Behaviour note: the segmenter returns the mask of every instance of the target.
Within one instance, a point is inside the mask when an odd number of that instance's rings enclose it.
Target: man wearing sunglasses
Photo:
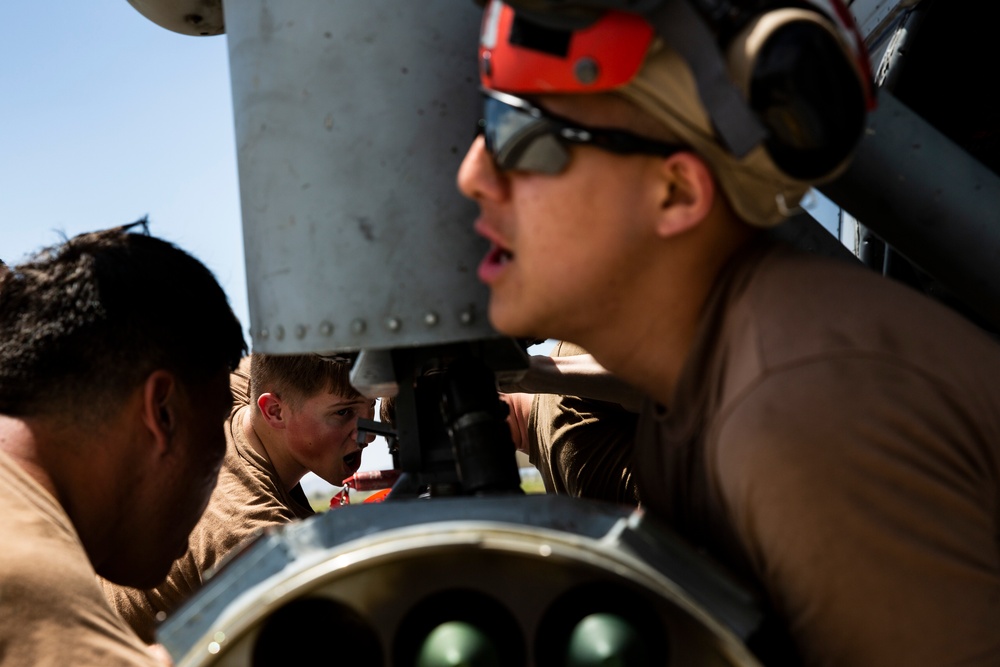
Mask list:
[[[787,218],[810,187],[838,176],[851,158],[873,101],[864,48],[837,1],[771,2],[763,13],[747,9],[763,3],[717,2],[710,17],[682,1],[631,3],[494,2],[485,7],[478,58],[485,105],[479,133],[458,172],[458,188],[480,206],[474,229],[492,244],[477,273],[490,289],[489,319],[505,335],[569,340],[588,350],[603,367],[649,394],[638,428],[633,464],[641,506],[761,589],[790,635],[797,656],[808,665],[985,665],[1000,663],[1000,503],[1000,350],[990,337],[948,309],[861,267],[796,251],[763,232]],[[650,9],[644,16],[613,8],[618,4]]]

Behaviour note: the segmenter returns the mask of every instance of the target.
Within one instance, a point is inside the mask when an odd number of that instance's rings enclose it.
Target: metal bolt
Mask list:
[[[596,61],[589,57],[583,57],[576,62],[574,66],[574,74],[577,80],[583,84],[592,84],[597,80],[599,73],[599,67]]]
[[[300,324],[295,326],[295,335],[298,339],[302,339],[306,336],[307,329],[305,325]]]
[[[283,340],[285,333],[282,325],[278,325],[275,330],[275,339],[279,341]]]
[[[474,318],[473,314],[471,310],[468,310],[461,312],[459,318],[461,323],[467,325],[472,323]]]
[[[321,335],[328,337],[332,335],[334,329],[333,324],[325,320],[320,323],[319,327],[319,331]]]
[[[351,324],[351,330],[354,335],[359,335],[365,332],[366,326],[366,322],[362,319],[355,319]]]
[[[398,331],[401,327],[401,321],[395,317],[391,317],[386,320],[385,324],[387,328],[391,331]]]
[[[259,336],[262,340],[266,340],[269,336],[269,330],[266,328],[264,328],[259,331]]]
[[[427,312],[424,317],[424,322],[427,326],[431,327],[436,325],[439,321],[439,316],[434,312]]]

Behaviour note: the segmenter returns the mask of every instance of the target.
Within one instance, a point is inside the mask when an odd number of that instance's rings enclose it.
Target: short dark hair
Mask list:
[[[354,398],[362,396],[350,383],[349,375],[352,365],[350,359],[325,357],[317,354],[302,354],[280,355],[253,353],[251,357],[250,378],[250,392],[252,401],[256,401],[264,392],[272,392],[285,399],[297,403],[324,391],[337,394],[346,398]]]
[[[242,326],[230,308],[226,295],[210,271],[201,262],[169,242],[151,236],[128,232],[128,226],[81,234],[31,255],[23,262],[0,271],[0,414],[22,417],[62,415],[79,421],[89,414],[98,420],[156,369],[172,370],[185,384],[196,385],[235,367],[247,351]]]

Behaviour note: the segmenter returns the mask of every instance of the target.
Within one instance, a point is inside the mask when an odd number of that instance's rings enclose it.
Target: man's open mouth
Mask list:
[[[362,454],[361,450],[357,450],[343,457],[344,464],[345,468],[348,473],[348,476],[353,474],[359,470],[362,462]]]
[[[506,265],[514,259],[514,254],[509,250],[494,243],[479,266],[478,275],[481,281],[488,284],[495,280],[503,270]]]
[[[513,259],[513,253],[506,249],[499,246],[494,246],[489,254],[490,256],[490,261],[500,265],[504,265],[509,261]]]

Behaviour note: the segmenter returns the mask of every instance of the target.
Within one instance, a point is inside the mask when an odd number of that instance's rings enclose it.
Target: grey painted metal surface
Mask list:
[[[859,28],[870,48],[874,47],[884,39],[907,12],[920,2],[920,0],[853,0],[849,5],[850,10],[854,16]]]
[[[306,631],[302,617],[280,632],[282,662],[295,663],[292,654],[334,655],[348,664],[401,664],[370,654],[355,662],[349,659],[351,644],[369,634],[384,657],[420,622],[418,611],[431,612],[424,603],[442,591],[463,593],[448,612],[458,618],[476,610],[472,599],[495,604],[521,621],[504,639],[511,646],[523,646],[524,660],[502,663],[544,667],[555,663],[537,658],[545,643],[556,641],[549,621],[570,619],[578,608],[560,604],[599,586],[609,599],[594,600],[597,607],[612,609],[626,599],[639,604],[632,611],[646,610],[648,637],[664,649],[655,656],[659,664],[729,667],[761,667],[744,642],[762,627],[764,616],[759,599],[641,511],[615,505],[551,495],[399,501],[339,508],[303,521],[272,528],[209,579],[200,593],[168,618],[156,636],[180,667],[264,664],[253,661],[279,613],[295,611],[298,602],[324,600],[342,610],[341,618],[355,618],[350,642],[336,634],[345,630],[331,621],[318,634]]]
[[[172,31],[193,36],[208,36],[222,34],[225,28],[224,23],[222,0],[128,0],[131,5],[144,16],[155,24]]]
[[[849,169],[836,181],[821,188],[822,192],[905,256],[937,279],[970,307],[995,325],[1000,323],[1000,178],[945,137],[886,91],[880,90],[878,110],[869,117],[865,136]]]
[[[229,47],[253,350],[272,354],[394,348],[496,337],[486,318],[487,290],[476,278],[476,268],[488,245],[471,231],[477,208],[458,193],[454,177],[474,132],[480,109],[475,58],[480,10],[474,2],[374,0],[362,2],[317,2],[310,0],[226,0],[226,30]]]

